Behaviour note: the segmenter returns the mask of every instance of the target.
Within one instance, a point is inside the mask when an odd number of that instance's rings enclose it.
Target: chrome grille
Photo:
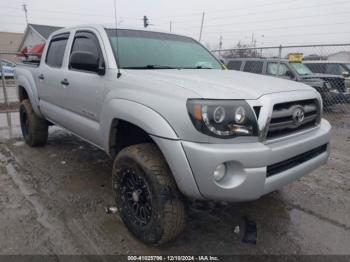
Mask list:
[[[309,100],[305,100],[282,103],[274,105],[269,127],[267,135],[267,139],[271,139],[280,137],[311,128],[316,126],[320,121],[320,107],[319,103],[317,99],[311,99]]]

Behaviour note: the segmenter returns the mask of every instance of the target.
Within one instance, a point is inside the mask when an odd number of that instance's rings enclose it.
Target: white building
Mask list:
[[[22,33],[1,32],[0,33],[0,53],[1,59],[9,60],[9,61],[13,62],[17,62],[18,60],[16,56],[17,51],[22,39],[23,39],[23,33]]]
[[[42,44],[44,44],[51,33],[62,28],[62,27],[49,26],[43,25],[32,24],[28,24],[28,25],[25,31],[24,36],[18,50],[20,52],[26,49],[28,53],[31,49],[37,45]]]

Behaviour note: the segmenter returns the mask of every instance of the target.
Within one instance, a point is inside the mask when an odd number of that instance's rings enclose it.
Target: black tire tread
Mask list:
[[[32,147],[38,147],[43,146],[47,143],[48,135],[48,125],[46,120],[36,115],[29,100],[27,99],[26,99],[21,102],[21,107],[22,105],[25,109],[30,123],[30,136],[28,140],[26,140],[26,143]]]
[[[175,238],[184,230],[186,217],[183,198],[178,189],[176,183],[166,162],[162,154],[155,144],[148,143],[147,143],[130,146],[122,150],[117,156],[116,161],[124,156],[128,156],[138,160],[146,166],[156,178],[157,182],[161,185],[171,189],[173,197],[166,202],[164,206],[164,225],[162,237],[154,244],[159,245],[167,242]]]

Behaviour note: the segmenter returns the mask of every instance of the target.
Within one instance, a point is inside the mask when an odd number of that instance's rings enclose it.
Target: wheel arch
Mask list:
[[[173,140],[179,140],[178,136],[169,123],[159,113],[144,105],[133,101],[122,99],[113,99],[105,104],[100,115],[104,117],[101,119],[102,139],[103,139],[102,144],[108,154],[113,158],[113,150],[111,150],[111,145],[115,144],[114,140],[118,132],[118,127],[131,127],[133,132],[134,131],[141,136],[157,136]]]
[[[38,101],[38,96],[34,80],[33,79],[29,79],[25,76],[20,74],[21,75],[17,75],[16,81],[17,85],[17,95],[20,102],[24,100],[25,99],[29,99],[30,102],[34,111],[37,115],[42,116],[38,106],[39,99]]]

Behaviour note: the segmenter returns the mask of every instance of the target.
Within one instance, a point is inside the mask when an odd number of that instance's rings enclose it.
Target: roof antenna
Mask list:
[[[122,75],[120,70],[119,61],[119,52],[118,29],[117,30],[118,26],[117,16],[116,1],[118,0],[114,0],[114,8],[115,24],[115,29],[116,45],[116,59],[118,74],[117,72],[117,76],[118,80],[121,76]]]

